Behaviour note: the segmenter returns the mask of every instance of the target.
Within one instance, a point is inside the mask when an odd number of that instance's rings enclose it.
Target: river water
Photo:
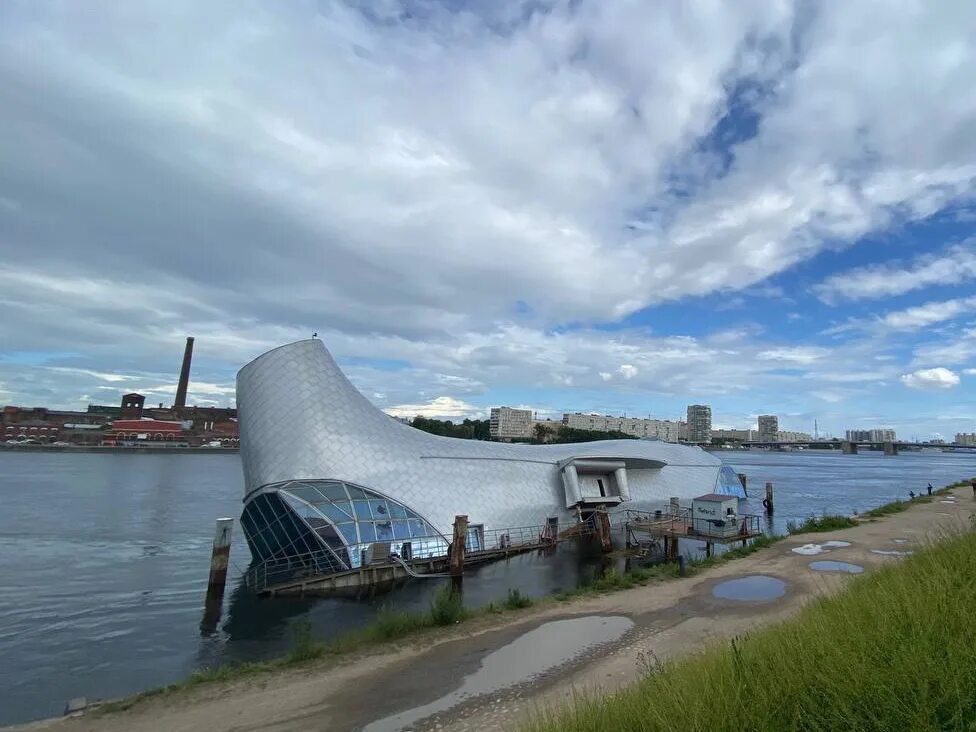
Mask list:
[[[60,714],[70,697],[112,698],[177,681],[199,668],[282,655],[290,645],[297,622],[308,621],[316,638],[334,635],[368,623],[378,608],[423,609],[439,582],[432,580],[415,581],[391,593],[370,599],[259,599],[242,591],[237,582],[251,558],[236,523],[228,591],[219,628],[200,628],[215,517],[240,515],[242,482],[239,458],[234,454],[125,454],[0,452],[0,725]],[[747,476],[753,498],[743,512],[760,513],[764,482],[775,483],[775,529],[783,531],[786,521],[817,513],[862,510],[923,489],[930,480],[936,487],[976,474],[976,454],[906,453],[892,458],[869,452],[854,456],[812,452],[774,453],[758,451],[722,454],[722,459]],[[576,586],[601,570],[601,559],[567,544],[552,556],[528,554],[480,567],[465,577],[465,604],[476,607],[504,597],[510,587],[536,597]]]

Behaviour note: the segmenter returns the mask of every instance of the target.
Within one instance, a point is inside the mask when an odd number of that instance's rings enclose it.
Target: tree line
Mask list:
[[[624,439],[637,439],[635,436],[615,431],[596,431],[584,430],[561,425],[536,424],[531,438],[520,439],[513,441],[534,444],[555,444],[578,443],[601,440]],[[417,429],[433,434],[464,439],[491,440],[489,420],[479,420],[465,419],[460,423],[417,416],[412,420],[411,425]]]

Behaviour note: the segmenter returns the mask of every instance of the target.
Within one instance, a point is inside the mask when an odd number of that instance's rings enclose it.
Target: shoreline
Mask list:
[[[253,728],[258,729],[274,724],[259,707],[264,703],[280,708],[268,695],[279,695],[300,704],[314,703],[336,713],[353,729],[364,709],[375,711],[355,690],[403,685],[404,681],[388,670],[424,667],[448,689],[459,682],[458,665],[470,659],[473,645],[481,652],[528,628],[556,619],[596,613],[626,615],[636,622],[640,636],[664,643],[660,657],[680,655],[677,648],[665,653],[669,629],[696,632],[680,651],[684,653],[723,634],[744,632],[750,628],[789,616],[813,596],[844,586],[844,577],[802,571],[808,558],[788,551],[791,545],[820,542],[829,538],[855,539],[853,548],[832,550],[833,558],[862,562],[866,570],[898,559],[863,550],[861,543],[891,541],[893,536],[910,535],[914,544],[936,535],[952,512],[967,520],[974,506],[967,481],[961,481],[932,499],[918,501],[883,519],[862,518],[856,527],[821,533],[793,535],[742,558],[727,559],[702,568],[691,577],[670,579],[607,593],[575,595],[567,599],[545,598],[527,609],[482,614],[455,627],[429,629],[394,640],[376,642],[302,663],[259,668],[242,675],[214,673],[214,678],[157,690],[123,700],[124,710],[111,711],[118,703],[96,707],[77,717],[48,719],[9,729],[44,729],[52,727],[92,730],[151,730],[157,722],[169,729],[204,727],[231,730],[233,718],[243,719],[241,711],[224,720],[229,704],[239,705],[255,718]],[[778,569],[793,588],[782,602],[761,606],[750,605],[748,615],[734,608],[719,612],[700,595],[721,579],[751,571],[768,574]],[[614,681],[608,686],[600,669],[607,664],[633,671],[635,643],[630,642],[605,657],[572,662],[569,669],[553,671],[544,682],[532,683],[534,701],[565,697],[582,681],[597,682],[604,692],[619,687],[616,675],[633,676],[619,670],[608,677]],[[520,701],[502,715],[482,710],[476,715],[487,728],[509,729],[516,716],[524,721],[525,703]],[[479,705],[473,700],[462,705],[467,719]],[[404,697],[393,693],[383,704],[404,704]],[[675,607],[684,604],[700,611],[675,614]],[[952,506],[938,502],[953,491],[957,496]]]
[[[73,445],[63,446],[41,445],[2,445],[0,449],[0,454],[6,451],[15,452],[72,453],[111,453],[172,454],[194,454],[198,453],[215,454],[239,454],[240,450],[236,447],[232,448],[198,447],[189,447],[138,446],[132,447],[108,446],[93,446]]]

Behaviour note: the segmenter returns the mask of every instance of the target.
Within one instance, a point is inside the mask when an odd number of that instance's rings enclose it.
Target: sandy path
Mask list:
[[[726,563],[695,576],[601,596],[555,604],[513,615],[474,621],[424,641],[366,653],[347,660],[228,683],[214,683],[143,702],[126,711],[103,715],[91,713],[71,718],[49,720],[15,728],[64,732],[234,731],[359,730],[368,723],[433,701],[458,688],[464,677],[478,670],[485,656],[549,621],[584,616],[626,616],[635,626],[618,641],[604,645],[542,675],[499,692],[476,697],[420,724],[417,729],[458,730],[511,730],[536,709],[569,699],[573,693],[613,690],[636,680],[642,662],[652,654],[662,660],[701,649],[709,642],[729,638],[788,617],[814,596],[843,587],[851,575],[810,571],[808,563],[821,559],[851,562],[870,570],[899,557],[871,551],[906,551],[955,527],[967,526],[976,506],[970,487],[955,490],[956,503],[935,501],[880,520],[837,532],[795,536],[745,558]],[[723,601],[712,596],[713,587],[726,579],[758,574],[778,577],[788,584],[784,597],[766,602]],[[792,547],[832,540],[851,541],[851,546],[813,557],[792,553]]]

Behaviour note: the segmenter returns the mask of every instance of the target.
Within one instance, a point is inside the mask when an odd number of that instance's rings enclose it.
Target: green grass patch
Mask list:
[[[864,516],[872,518],[880,518],[884,516],[902,512],[908,509],[911,504],[909,501],[896,500],[894,501],[877,507],[864,512]]]
[[[434,626],[446,626],[460,622],[467,617],[467,612],[464,608],[460,592],[450,583],[440,588],[430,603],[430,617]]]
[[[509,610],[515,610],[530,607],[533,603],[533,599],[524,594],[518,589],[513,589],[509,588],[508,595],[504,603],[504,607]]]
[[[529,729],[539,732],[706,730],[737,732],[744,730],[970,730],[976,728],[976,624],[973,619],[976,595],[976,534],[969,533],[949,538],[914,555],[852,580],[845,592],[815,600],[791,620],[676,662],[642,664],[642,679],[628,690],[600,698],[579,697],[571,706],[538,719]]]
[[[790,521],[787,524],[787,529],[789,534],[794,534],[816,532],[825,532],[849,528],[859,525],[857,519],[848,516],[838,515],[828,515],[818,516],[812,515],[801,523]]]

